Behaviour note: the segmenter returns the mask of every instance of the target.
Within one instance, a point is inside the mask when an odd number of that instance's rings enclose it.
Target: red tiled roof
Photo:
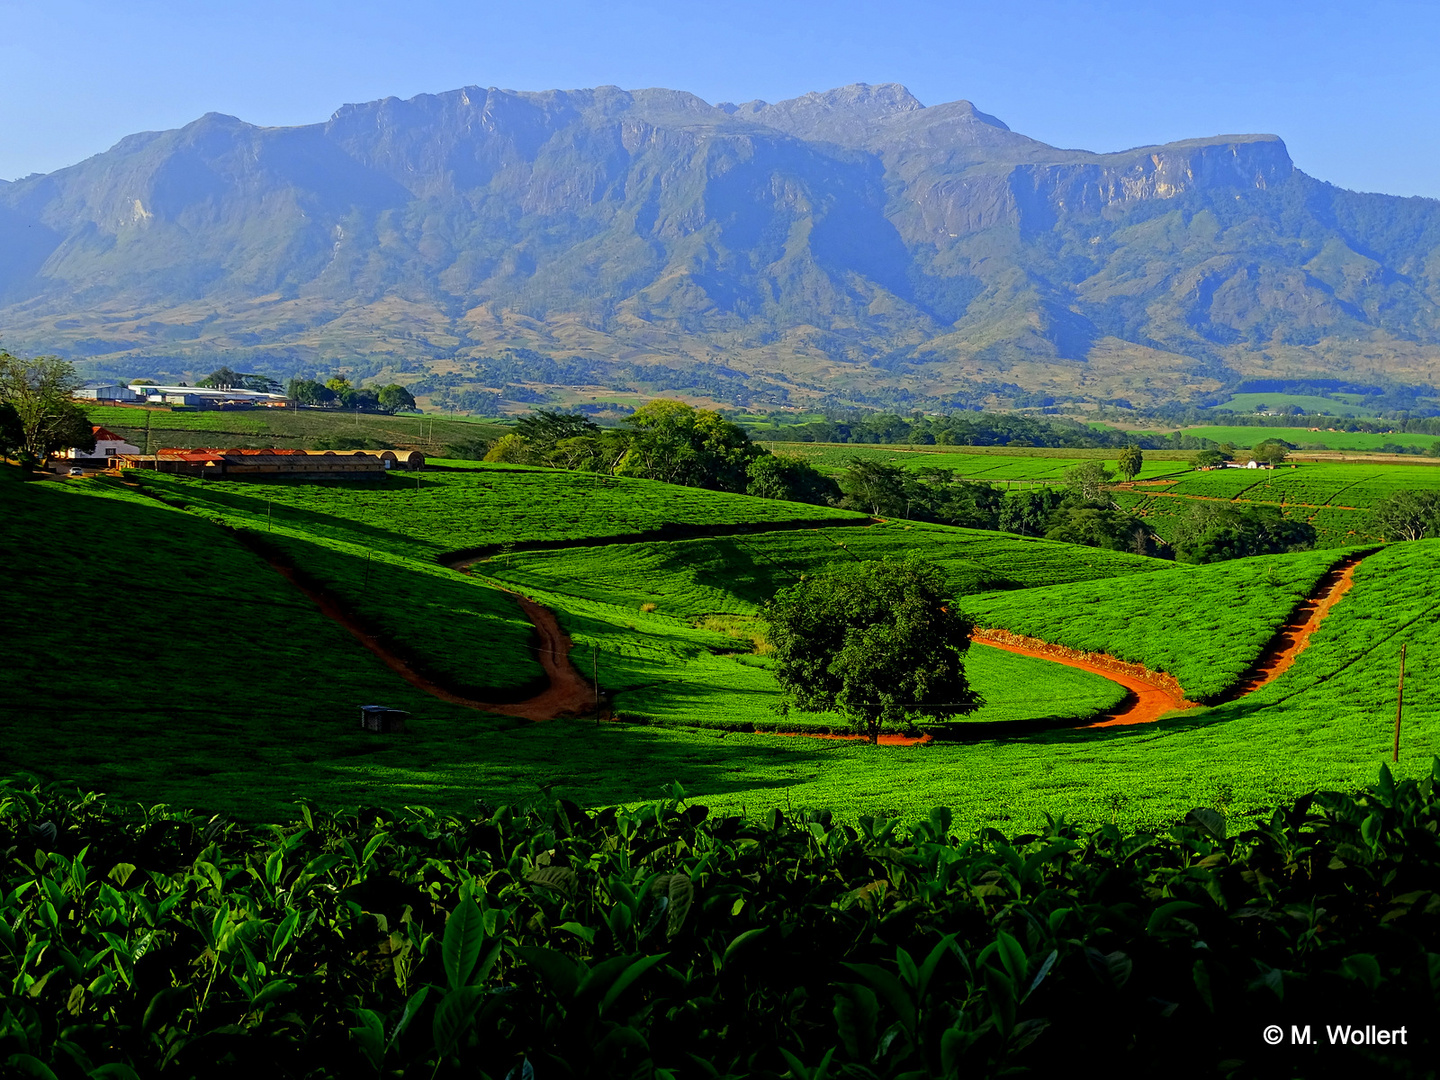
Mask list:
[[[106,440],[120,442],[125,442],[122,438],[114,433],[103,427],[97,426],[92,426],[92,433],[97,441]]]

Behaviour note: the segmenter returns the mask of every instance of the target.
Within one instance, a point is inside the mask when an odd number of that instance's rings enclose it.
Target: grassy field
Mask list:
[[[303,448],[317,440],[341,438],[367,439],[390,446],[420,449],[428,453],[443,453],[448,446],[495,439],[507,429],[493,422],[441,416],[361,414],[324,410],[255,409],[231,411],[174,411],[144,407],[85,405],[85,410],[92,423],[108,428],[145,450],[149,448],[206,446]]]
[[[1316,787],[1350,789],[1369,781],[1389,754],[1398,649],[1407,643],[1411,664],[1400,775],[1422,775],[1439,747],[1440,692],[1431,669],[1440,650],[1440,623],[1428,614],[1440,577],[1440,541],[1392,546],[1366,559],[1351,590],[1288,673],[1253,696],[1138,728],[1066,731],[968,744],[893,748],[686,727],[562,720],[533,725],[487,717],[438,702],[404,684],[213,522],[86,480],[20,485],[0,469],[0,531],[9,550],[37,555],[7,561],[5,586],[18,642],[0,678],[7,707],[0,717],[8,764],[143,803],[166,801],[251,817],[285,814],[289,802],[419,804],[461,813],[477,801],[525,802],[545,790],[591,806],[643,800],[673,781],[716,810],[829,807],[848,820],[865,813],[912,817],[932,805],[950,805],[961,830],[989,823],[1012,831],[1042,826],[1046,812],[1077,820],[1163,827],[1203,804],[1246,815]],[[1144,649],[1172,648],[1179,667],[1223,664],[1243,647],[1229,626],[1259,627],[1323,560],[1320,554],[1276,562],[1280,586],[1271,585],[1266,560],[1039,586],[964,601],[988,617],[1005,604],[1037,614],[1093,595],[1093,621],[1115,635],[1148,618]],[[691,582],[656,588],[660,607],[640,612],[643,579],[611,595],[551,594],[585,649],[599,644],[602,682],[683,720],[687,695],[708,714],[701,668],[690,679],[667,657],[686,652],[699,665],[729,663],[757,680],[767,674],[739,624],[690,614],[713,605]],[[1049,664],[1027,671],[999,669],[1000,703],[1037,711],[1092,691],[1064,689]],[[388,738],[357,731],[355,706],[373,701],[411,710],[411,732]],[[715,697],[759,716],[766,694],[744,697],[716,683]],[[559,556],[545,551],[482,567],[517,573]],[[1205,576],[1214,569],[1237,575],[1233,598]],[[623,682],[646,666],[668,689]],[[441,546],[443,533],[426,529],[415,547]],[[1155,594],[1143,609],[1134,597],[1143,588]],[[823,536],[802,532],[793,538],[829,544]]]

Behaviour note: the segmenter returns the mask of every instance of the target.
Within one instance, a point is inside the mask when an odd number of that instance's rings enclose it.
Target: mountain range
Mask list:
[[[211,113],[178,130],[136,134],[78,165],[0,185],[0,347],[70,356],[96,376],[201,373],[219,365],[277,375],[340,369],[434,388],[520,383],[670,391],[753,405],[818,401],[1025,404],[1078,401],[1209,402],[1244,379],[1429,387],[1440,368],[1440,201],[1348,192],[1300,172],[1275,135],[1225,135],[1107,153],[1059,149],[1021,135],[965,100],[925,107],[901,85],[855,85],[777,103],[714,104],[667,89],[524,92],[479,88],[345,106],[322,124],[274,129]]]

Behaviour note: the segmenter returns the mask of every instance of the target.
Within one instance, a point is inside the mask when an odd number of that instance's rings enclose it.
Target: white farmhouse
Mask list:
[[[117,435],[102,427],[96,426],[92,428],[96,442],[94,450],[87,452],[72,448],[67,449],[59,456],[72,460],[106,460],[122,454],[141,454],[140,447],[128,443]]]

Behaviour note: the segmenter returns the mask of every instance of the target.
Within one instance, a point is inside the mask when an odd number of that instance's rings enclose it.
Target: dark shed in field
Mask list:
[[[377,705],[360,706],[362,730],[380,733],[399,733],[405,731],[405,721],[409,714],[408,712]]]

